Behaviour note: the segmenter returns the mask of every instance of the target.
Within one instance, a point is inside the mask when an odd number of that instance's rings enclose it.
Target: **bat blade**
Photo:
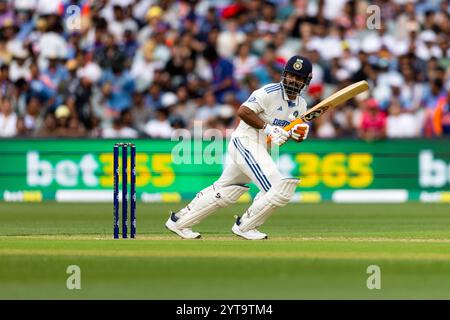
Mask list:
[[[288,125],[283,128],[288,131],[297,124],[308,122],[317,118],[324,114],[328,110],[337,106],[349,100],[355,96],[369,89],[368,83],[364,80],[363,80],[346,87],[336,92],[319,103],[306,112],[297,119],[293,121]]]

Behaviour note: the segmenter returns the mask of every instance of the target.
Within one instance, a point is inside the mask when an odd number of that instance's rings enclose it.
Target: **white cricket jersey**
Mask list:
[[[307,109],[307,105],[305,100],[298,95],[295,101],[289,100],[281,83],[271,83],[253,92],[249,98],[242,104],[253,111],[264,121],[269,124],[284,127],[290,123],[289,116],[291,113],[296,118],[305,113]],[[241,120],[232,137],[247,137],[260,143],[265,143],[266,139],[266,135],[262,129],[256,129]]]

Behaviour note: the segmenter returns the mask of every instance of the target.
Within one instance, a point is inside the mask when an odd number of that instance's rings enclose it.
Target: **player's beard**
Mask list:
[[[284,75],[282,78],[282,83],[286,94],[290,96],[298,96],[300,95],[302,91],[306,86],[304,81],[288,80]]]

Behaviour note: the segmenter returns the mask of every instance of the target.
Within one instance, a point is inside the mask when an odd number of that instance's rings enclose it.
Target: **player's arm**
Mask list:
[[[263,129],[263,128],[266,123],[252,110],[244,105],[241,105],[237,112],[238,117],[241,119],[246,123],[254,128],[259,129]]]
[[[280,145],[287,141],[289,137],[289,133],[280,127],[274,126],[264,122],[258,115],[258,114],[246,106],[245,105],[241,105],[237,112],[238,117],[243,121],[252,127],[256,129],[264,130],[265,134],[270,137],[271,141],[276,144]]]

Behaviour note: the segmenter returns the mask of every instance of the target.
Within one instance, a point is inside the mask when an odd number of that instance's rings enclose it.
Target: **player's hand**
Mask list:
[[[272,143],[279,145],[281,145],[285,143],[288,139],[290,135],[289,132],[280,127],[276,126],[273,126],[269,124],[266,124],[264,131],[268,137],[270,137]]]
[[[303,124],[298,124],[293,127],[289,132],[292,139],[297,142],[301,142],[305,140],[307,138],[309,130],[309,125],[305,123],[301,123]]]

